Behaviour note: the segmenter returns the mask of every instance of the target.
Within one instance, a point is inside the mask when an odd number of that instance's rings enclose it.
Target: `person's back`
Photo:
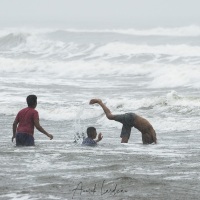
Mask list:
[[[38,128],[36,129],[38,130],[46,135],[51,139],[53,139],[53,136],[45,131],[41,126],[39,122],[39,115],[37,111],[35,109],[37,105],[37,96],[33,95],[29,95],[26,100],[27,100],[28,107],[23,109],[19,111],[13,123],[13,133],[12,142],[16,137],[16,145],[19,146],[33,146],[34,144],[34,136],[33,138],[34,132],[34,127]]]
[[[19,123],[17,128],[17,132],[22,133],[26,133],[32,135],[34,134],[34,119],[39,119],[39,117],[38,113],[35,109],[28,107],[26,108],[25,108],[19,111],[17,115],[16,119]]]
[[[149,122],[149,121],[140,116],[136,115],[134,122],[134,125],[132,125],[142,133],[142,138],[143,144],[150,144],[154,143],[156,144],[157,142],[156,133],[153,127]]]

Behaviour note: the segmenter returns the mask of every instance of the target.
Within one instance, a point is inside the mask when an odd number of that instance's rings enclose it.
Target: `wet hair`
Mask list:
[[[35,95],[31,95],[27,96],[26,100],[29,107],[31,107],[37,105],[37,96]]]
[[[89,138],[94,138],[96,133],[96,128],[92,127],[88,127],[87,130],[87,134]]]

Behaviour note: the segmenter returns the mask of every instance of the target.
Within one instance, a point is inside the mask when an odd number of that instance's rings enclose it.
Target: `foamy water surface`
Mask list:
[[[199,123],[200,99],[199,94],[200,84],[199,80],[200,74],[200,45],[199,41],[200,33],[198,25],[189,27],[165,28],[158,28],[147,30],[128,29],[124,30],[77,30],[71,29],[61,30],[13,29],[0,30],[0,125],[1,129],[0,152],[1,161],[0,168],[0,199],[134,199],[199,199],[199,159],[200,149],[198,144],[200,127]],[[46,130],[54,135],[54,139],[51,141],[39,132],[35,132],[35,147],[18,148],[11,142],[12,132],[12,123],[18,111],[26,106],[25,97],[30,94],[36,94],[38,98],[38,110],[41,123]],[[90,106],[88,101],[92,98],[101,98],[111,110],[114,113],[134,112],[148,119],[157,131],[158,145],[142,145],[141,135],[137,130],[133,130],[128,144],[120,144],[120,138],[121,124],[107,119],[99,105]],[[98,132],[102,132],[104,137],[97,148],[81,147],[82,136],[88,126],[95,126]]]

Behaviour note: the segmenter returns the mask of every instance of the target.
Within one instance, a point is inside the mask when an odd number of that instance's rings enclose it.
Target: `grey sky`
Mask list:
[[[70,27],[74,27],[79,26],[83,27],[88,25],[91,26],[105,26],[106,28],[118,26],[131,28],[137,26],[183,26],[193,24],[200,24],[200,14],[199,10],[200,6],[200,0],[0,0],[0,26],[37,25],[47,26],[54,25]]]

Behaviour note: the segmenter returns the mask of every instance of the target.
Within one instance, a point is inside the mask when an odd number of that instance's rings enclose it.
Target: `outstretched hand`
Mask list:
[[[12,143],[14,141],[15,137],[14,135],[12,138]]]
[[[51,141],[53,139],[53,135],[49,134],[48,133],[48,137],[50,138]]]
[[[98,103],[98,104],[102,102],[102,100],[100,99],[91,99],[89,103],[89,104],[93,104]]]

